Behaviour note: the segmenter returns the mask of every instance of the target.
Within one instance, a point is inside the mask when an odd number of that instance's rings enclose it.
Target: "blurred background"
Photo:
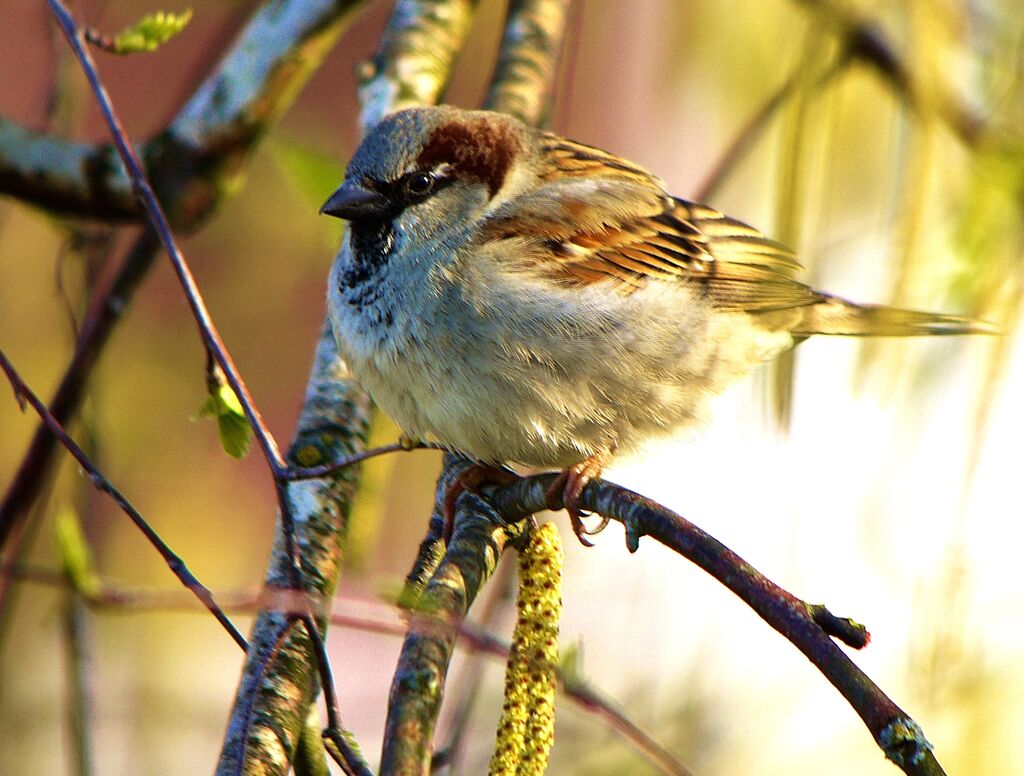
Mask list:
[[[619,153],[657,171],[679,196],[710,194],[709,203],[797,247],[813,284],[852,298],[973,315],[1000,323],[1006,336],[872,342],[817,338],[799,347],[792,382],[767,370],[721,397],[709,428],[615,465],[605,476],[679,510],[791,592],[866,624],[874,639],[854,660],[923,726],[948,772],[978,776],[1021,772],[1024,752],[1024,587],[1019,571],[1024,525],[1020,491],[1024,357],[1018,323],[1024,285],[1022,198],[1024,191],[1024,18],[1017,0],[867,0],[821,10],[791,0],[644,0],[627,5],[593,0],[574,4],[549,126],[566,135]],[[60,569],[55,532],[62,513],[81,520],[104,582],[144,594],[141,605],[80,611],[61,587],[25,579],[9,584],[0,628],[0,774],[75,774],[69,718],[76,676],[69,643],[85,647],[96,772],[178,774],[213,770],[243,657],[211,618],[189,603],[159,557],[117,509],[91,489],[65,457],[60,476],[33,516],[20,561],[31,570]],[[853,711],[797,651],[703,572],[647,540],[630,556],[615,524],[588,550],[577,545],[559,513],[567,548],[562,642],[580,649],[582,674],[699,774],[893,774]],[[323,312],[324,281],[341,225],[316,215],[357,142],[354,67],[373,52],[392,5],[375,1],[343,38],[294,106],[252,157],[245,180],[203,229],[182,243],[219,328],[275,435],[291,438]],[[276,513],[270,478],[257,452],[238,462],[221,451],[214,422],[197,418],[205,397],[204,352],[168,262],[161,260],[140,290],[104,355],[74,435],[206,585],[231,601],[258,590]],[[89,283],[108,272],[103,244],[128,245],[132,231],[63,222],[0,197],[0,345],[38,394],[49,396],[67,363]],[[425,529],[439,457],[418,451],[372,465],[335,611],[365,616],[406,573]],[[107,139],[95,108],[42,2],[7,0],[0,7],[0,115],[91,143]],[[143,58],[96,57],[131,137],[147,139],[171,118],[257,4],[206,0],[182,35]],[[328,634],[345,722],[375,762],[398,639],[349,627]],[[561,699],[551,774],[655,773],[602,722]],[[836,26],[848,10],[876,19],[918,83],[917,108],[911,111],[874,67],[856,62],[837,69]],[[504,667],[491,659],[458,657],[450,675],[449,699],[460,697],[477,676],[482,685],[457,773],[482,773],[492,748]],[[504,2],[484,0],[447,101],[472,107],[482,95],[501,33]],[[0,488],[6,490],[37,421],[0,390]],[[169,3],[75,2],[78,17],[110,33]],[[779,93],[782,104],[710,193],[707,182],[751,119]],[[493,628],[507,635],[514,617],[499,579],[488,594]],[[779,396],[792,395],[787,422],[780,424]]]

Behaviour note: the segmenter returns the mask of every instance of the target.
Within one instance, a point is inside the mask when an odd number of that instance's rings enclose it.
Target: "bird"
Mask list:
[[[708,206],[672,195],[656,175],[618,155],[522,123],[511,115],[446,106],[409,107],[386,117],[366,135],[347,165],[344,179],[319,212],[349,221],[328,279],[327,308],[339,352],[363,387],[409,439],[430,440],[474,460],[477,468],[454,492],[502,475],[504,463],[561,470],[554,486],[580,540],[588,545],[580,500],[583,489],[617,455],[633,452],[649,441],[704,423],[709,399],[759,365],[813,335],[935,335],[991,332],[987,324],[956,316],[856,303],[815,289],[798,279],[801,267],[792,251],[757,229]]]

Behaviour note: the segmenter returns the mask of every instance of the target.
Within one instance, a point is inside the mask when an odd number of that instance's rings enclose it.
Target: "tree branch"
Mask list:
[[[597,480],[586,486],[581,499],[581,507],[624,523],[628,550],[636,552],[641,537],[648,535],[690,560],[735,593],[772,627],[794,644],[829,680],[857,712],[887,757],[910,776],[935,776],[943,773],[921,728],[852,662],[832,639],[837,637],[854,646],[864,646],[868,639],[866,630],[851,620],[837,618],[821,606],[810,605],[770,581],[730,549],[682,517],[647,498],[612,483]],[[485,490],[486,497],[506,519],[517,520],[542,509],[561,508],[561,504],[553,503],[547,490],[557,475],[546,474],[522,479],[510,485]]]
[[[130,518],[159,553],[172,572],[203,604],[242,649],[246,649],[246,641],[214,600],[211,592],[194,576],[185,563],[162,539],[128,500],[95,466],[81,448],[69,436],[30,388],[24,382],[4,353],[0,349],[0,368],[6,376],[19,400],[29,403],[39,415],[45,427],[71,454],[86,473],[94,487],[101,492],[106,493]]]
[[[433,744],[433,735],[443,696],[448,667],[460,626],[471,604],[494,570],[509,537],[503,521],[483,499],[473,493],[463,493],[458,500],[455,529],[443,558],[410,607],[409,625],[390,691],[381,768],[381,775],[429,773]],[[445,496],[451,484],[471,463],[450,454],[437,488],[433,522],[440,522]]]
[[[363,134],[369,131],[387,114],[409,107],[436,103],[446,87],[457,55],[464,43],[478,0],[398,0],[375,56],[361,66],[359,93],[361,106],[360,123]]]
[[[304,598],[322,633],[326,629],[325,608],[333,595],[340,576],[344,535],[349,504],[355,485],[355,469],[348,469],[326,478],[288,483],[283,495],[292,511],[295,543],[301,550],[301,590],[294,591],[293,561],[288,551],[284,521],[279,517],[265,584],[268,590],[288,590],[288,606],[274,605],[273,599],[261,609],[252,630],[249,649],[217,769],[217,775],[249,773],[260,762],[264,774],[287,774],[310,705],[319,690],[315,647],[293,604],[296,596]],[[289,453],[289,460],[333,461],[361,448],[369,416],[369,401],[352,383],[337,353],[333,337],[327,328],[321,337],[298,426],[299,430]]]
[[[539,125],[544,123],[548,109],[564,35],[569,5],[568,0],[512,0],[509,5],[503,38],[494,74],[484,104],[485,108],[509,113],[528,123]]]
[[[117,159],[116,151],[111,144],[91,145],[66,141],[23,127],[9,119],[0,117],[0,191],[55,213],[112,221],[138,221],[142,216],[142,210],[132,191],[130,183]]]

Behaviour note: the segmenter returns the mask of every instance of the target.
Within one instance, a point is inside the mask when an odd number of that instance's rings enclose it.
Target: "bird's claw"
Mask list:
[[[518,475],[509,469],[482,463],[475,463],[459,474],[445,492],[443,503],[443,511],[444,521],[442,533],[442,538],[446,544],[450,541],[453,531],[457,499],[464,492],[478,492],[483,485],[490,484],[503,485],[510,484],[518,479]]]
[[[594,546],[586,537],[598,534],[607,526],[609,519],[603,516],[598,524],[593,527],[586,526],[583,519],[591,514],[580,508],[580,498],[584,489],[590,481],[599,476],[610,455],[610,451],[597,453],[578,463],[562,471],[547,490],[548,502],[556,503],[560,499],[563,507],[569,515],[573,531],[580,543],[587,547]]]

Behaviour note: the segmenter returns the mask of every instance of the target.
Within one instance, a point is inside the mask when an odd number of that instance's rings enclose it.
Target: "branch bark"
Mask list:
[[[316,658],[309,636],[292,611],[262,610],[253,628],[250,649],[217,771],[218,776],[256,772],[284,776],[289,769],[308,709],[319,689]],[[360,91],[363,102],[361,120],[364,131],[382,117],[410,101],[437,102],[448,80],[456,53],[461,49],[475,3],[462,0],[399,0]],[[365,439],[369,405],[365,394],[351,383],[345,366],[338,356],[329,321],[325,321],[298,431],[289,459],[304,467],[333,462],[356,450]],[[351,493],[350,487],[338,487],[339,475],[328,478],[290,483],[283,493],[296,530],[295,541],[301,552],[304,589],[318,605],[332,594],[340,577],[343,535]],[[267,579],[267,586],[288,586],[290,560],[286,551],[285,523],[279,518]],[[327,625],[318,609],[313,609],[322,633]]]
[[[250,636],[250,645],[216,772],[219,776],[230,774],[287,774],[310,707],[319,689],[315,648],[293,602],[303,595],[322,634],[326,629],[326,615],[340,576],[345,525],[356,478],[351,468],[327,478],[289,483],[284,492],[294,522],[294,540],[301,551],[301,590],[293,591],[292,561],[287,551],[283,523],[279,518],[265,585],[269,589],[289,589],[287,608],[264,607],[259,612]],[[295,439],[288,456],[290,461],[325,462],[339,459],[362,447],[369,418],[369,401],[363,392],[355,387],[337,353],[333,336],[327,327],[320,340]]]

